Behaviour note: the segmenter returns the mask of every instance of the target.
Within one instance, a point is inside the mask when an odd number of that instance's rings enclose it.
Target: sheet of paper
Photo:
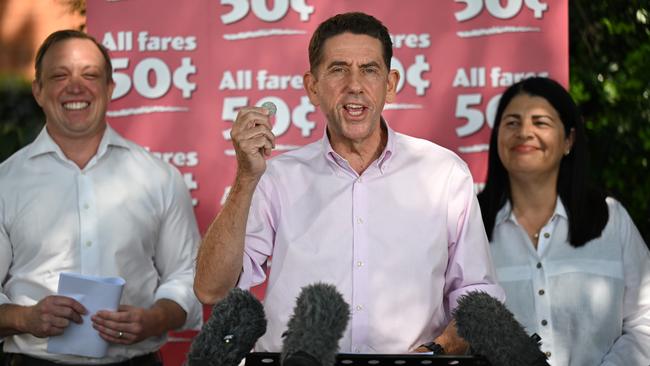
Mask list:
[[[105,356],[109,345],[92,326],[91,316],[100,310],[109,310],[114,311],[118,308],[125,280],[119,277],[107,277],[91,276],[74,273],[61,273],[59,278],[58,295],[74,298],[81,303],[87,310],[87,314],[82,316],[82,324],[72,323],[67,327],[62,335],[49,337],[47,351],[51,353],[68,354],[100,358]]]

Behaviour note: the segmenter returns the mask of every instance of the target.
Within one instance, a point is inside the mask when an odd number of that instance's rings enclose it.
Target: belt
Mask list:
[[[23,354],[9,353],[5,355],[9,361],[8,366],[60,366],[64,365],[77,366],[87,366],[84,364],[73,364],[57,363]],[[88,366],[157,366],[163,364],[157,352],[147,354],[135,357],[131,359],[115,363],[86,365]]]

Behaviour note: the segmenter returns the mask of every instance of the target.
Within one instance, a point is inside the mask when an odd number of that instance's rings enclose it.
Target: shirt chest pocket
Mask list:
[[[554,295],[553,299],[556,315],[564,312],[570,314],[578,309],[580,313],[592,320],[596,324],[607,321],[614,314],[622,312],[622,302],[625,288],[623,267],[621,261],[595,260],[580,259],[571,261],[554,263],[548,266],[548,285]]]
[[[560,276],[570,274],[582,274],[588,276],[606,277],[614,279],[623,280],[624,278],[623,266],[621,261],[614,260],[592,259],[570,259],[572,260],[553,261],[545,265],[548,277]]]

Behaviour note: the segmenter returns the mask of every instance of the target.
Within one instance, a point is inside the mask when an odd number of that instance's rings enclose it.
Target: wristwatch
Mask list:
[[[433,352],[433,355],[444,355],[445,351],[443,347],[439,344],[435,342],[432,341],[421,345],[421,347],[423,347]]]

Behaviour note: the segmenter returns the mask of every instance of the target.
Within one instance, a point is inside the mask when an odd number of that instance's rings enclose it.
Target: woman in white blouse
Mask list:
[[[548,355],[550,365],[586,366],[603,365],[650,365],[650,253],[629,215],[619,202],[602,194],[588,183],[586,139],[582,120],[577,107],[568,93],[559,83],[546,78],[530,78],[511,86],[503,95],[498,106],[490,143],[487,183],[479,198],[498,278],[507,295],[506,305],[529,333],[538,333],[542,339],[542,350]]]

